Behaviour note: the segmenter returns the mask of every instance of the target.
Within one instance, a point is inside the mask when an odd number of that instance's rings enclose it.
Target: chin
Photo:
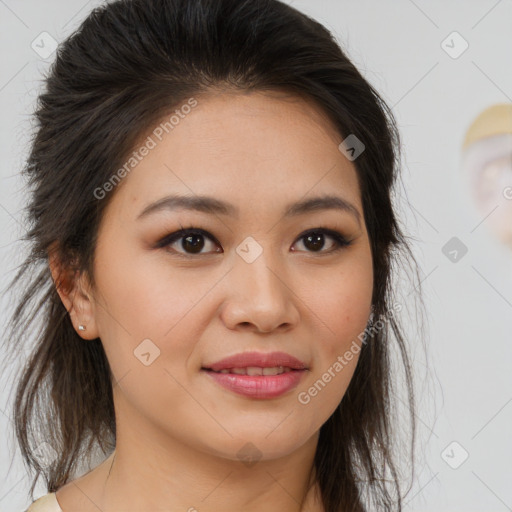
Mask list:
[[[305,439],[298,439],[290,438],[289,432],[284,432],[280,435],[273,432],[270,436],[268,429],[263,432],[255,432],[252,428],[245,436],[237,435],[228,441],[220,448],[221,445],[216,442],[214,446],[210,446],[208,450],[212,455],[228,460],[244,462],[249,466],[259,461],[273,460],[288,456],[299,448],[307,441],[307,435]]]

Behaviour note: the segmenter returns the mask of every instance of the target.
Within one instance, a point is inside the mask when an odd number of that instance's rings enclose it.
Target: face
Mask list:
[[[267,93],[224,93],[196,98],[197,105],[180,118],[172,129],[151,131],[151,149],[125,177],[112,196],[99,229],[94,268],[96,287],[89,290],[90,302],[80,305],[88,328],[82,336],[100,336],[117,383],[114,388],[117,422],[124,425],[141,425],[172,441],[227,459],[238,460],[240,448],[250,441],[267,460],[293,452],[312,438],[342,400],[358,360],[359,334],[365,329],[370,313],[373,284],[372,262],[355,167],[337,148],[342,139],[326,117],[312,104],[302,99]],[[232,376],[204,369],[227,357],[246,352],[289,354],[304,364],[304,371],[293,370],[293,376]],[[196,209],[162,200],[170,195],[213,198]],[[338,199],[325,203],[309,201],[328,195]],[[257,378],[268,382],[258,387]],[[193,232],[177,233],[182,228]]]

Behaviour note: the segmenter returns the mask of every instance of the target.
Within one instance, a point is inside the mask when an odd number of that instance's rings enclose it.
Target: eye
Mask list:
[[[170,248],[171,251],[186,256],[191,256],[212,253],[219,253],[223,252],[218,241],[213,236],[203,229],[191,227],[189,228],[183,228],[166,236],[157,243],[156,248]],[[353,242],[348,240],[342,234],[337,231],[325,228],[316,228],[301,234],[297,240],[301,241],[308,252],[318,253],[323,254],[328,253],[332,253],[350,245]],[[205,239],[209,240],[212,245],[217,245],[218,249],[202,252],[203,249],[209,245],[205,241]],[[325,246],[325,238],[331,239],[331,248],[328,250],[322,250]],[[297,249],[292,249],[295,253]]]
[[[327,253],[332,253],[350,245],[353,242],[348,240],[342,234],[337,231],[325,228],[315,228],[317,229],[310,230],[300,235],[299,240],[303,240],[303,244],[307,249],[311,249],[307,252],[317,252],[322,254]],[[323,251],[325,244],[325,237],[332,239],[332,244],[331,249]]]
[[[201,252],[205,245],[205,238],[210,240],[220,246],[213,236],[199,228],[183,228],[169,235],[168,235],[158,242],[157,247],[170,247],[172,251],[177,252],[180,254],[188,255],[205,254]],[[184,253],[171,246],[175,245],[175,244],[183,249]],[[221,250],[216,250],[213,252],[224,252]],[[180,241],[181,239],[181,243],[176,243]]]

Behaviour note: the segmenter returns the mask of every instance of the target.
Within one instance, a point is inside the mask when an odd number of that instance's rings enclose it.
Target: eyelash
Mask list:
[[[322,255],[334,253],[351,245],[353,240],[349,240],[339,232],[328,228],[319,227],[312,229],[306,231],[299,236],[296,241],[298,241],[312,234],[323,234],[333,239],[335,243],[335,247],[327,251],[321,250],[317,252],[313,251],[305,251],[314,254]],[[200,228],[192,227],[181,229],[164,237],[158,241],[155,248],[165,248],[177,241],[190,235],[200,235],[210,239],[211,241],[220,246],[220,243],[211,235],[206,231]],[[187,258],[193,258],[210,253],[197,253],[197,254],[181,252],[173,250],[171,251],[178,255]]]

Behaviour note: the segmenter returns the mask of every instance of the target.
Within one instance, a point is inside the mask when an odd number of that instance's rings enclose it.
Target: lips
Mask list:
[[[289,367],[278,366],[280,367],[251,367],[237,368],[223,369],[218,371],[214,370],[208,370],[217,373],[227,374],[230,373],[232,374],[254,376],[259,375],[265,376],[278,375],[290,372],[295,370]]]
[[[204,366],[201,371],[223,388],[250,399],[273,399],[281,396],[293,390],[300,382],[309,369],[303,362],[291,355],[283,352],[262,353],[254,352],[247,352],[238,354]]]
[[[204,365],[202,369],[217,372],[228,373],[227,370],[231,373],[246,375],[274,375],[282,373],[286,373],[293,370],[307,370],[306,364],[290,354],[283,352],[259,353],[261,352],[246,352],[234,355],[213,363]]]

